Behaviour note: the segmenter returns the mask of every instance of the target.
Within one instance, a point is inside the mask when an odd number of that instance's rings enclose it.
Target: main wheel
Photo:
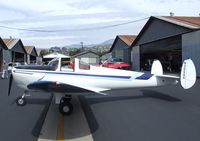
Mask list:
[[[17,97],[16,102],[17,105],[20,106],[25,106],[26,104],[26,99],[21,97]]]
[[[64,115],[70,115],[73,111],[73,105],[69,102],[62,102],[64,103],[60,103],[59,108],[60,113]]]

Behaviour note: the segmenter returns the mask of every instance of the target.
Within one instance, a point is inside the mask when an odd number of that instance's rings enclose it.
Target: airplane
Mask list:
[[[137,88],[146,87],[156,87],[160,86],[177,84],[180,80],[181,85],[184,89],[188,89],[192,87],[195,83],[196,79],[196,70],[193,61],[190,59],[185,60],[182,65],[180,77],[171,75],[164,75],[162,66],[159,60],[155,60],[152,65],[151,73],[137,72],[135,71],[121,70],[97,66],[87,65],[84,64],[84,67],[80,67],[83,65],[81,61],[75,58],[75,63],[73,69],[63,69],[62,65],[61,58],[55,58],[46,66],[29,66],[27,65],[15,67],[12,69],[10,77],[8,95],[9,97],[12,85],[13,78],[17,85],[18,86],[25,90],[24,91],[23,95],[17,98],[16,101],[17,105],[22,106],[26,104],[26,97],[29,92],[41,91],[53,93],[55,97],[55,103],[59,105],[59,109],[60,113],[64,115],[68,115],[72,114],[73,106],[70,102],[74,93],[88,92],[92,92],[97,94],[106,95],[106,91],[117,89]],[[67,93],[71,93],[71,95],[67,95]]]

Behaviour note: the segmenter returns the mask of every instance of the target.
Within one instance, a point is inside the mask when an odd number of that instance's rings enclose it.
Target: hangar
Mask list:
[[[77,58],[81,60],[83,62],[94,65],[95,64],[99,64],[100,58],[98,54],[92,51],[85,51],[83,52],[82,52],[73,56],[72,58]]]
[[[27,53],[27,58],[26,56],[27,60],[27,64],[34,63],[36,63],[37,52],[35,48],[35,46],[24,46],[25,49]]]
[[[7,46],[5,44],[1,38],[0,39],[0,71],[1,73],[3,68],[4,62],[4,54],[5,50],[8,50]]]
[[[19,39],[9,38],[5,38],[7,39],[3,39],[3,40],[7,47],[9,51],[9,52],[6,57],[7,61],[6,59],[7,64],[9,62],[16,62],[25,63],[26,61],[26,55],[27,53],[21,40]]]
[[[42,64],[43,60],[43,57],[41,53],[41,49],[36,49],[37,54],[36,61],[37,64]]]
[[[134,41],[131,46],[132,48],[132,66],[134,70],[149,70],[151,63],[153,59],[159,59],[163,65],[164,71],[167,72],[179,72],[182,64],[182,61],[187,58],[191,58],[194,62],[197,69],[197,75],[200,76],[200,64],[199,66],[200,57],[198,57],[200,52],[200,17],[189,17],[167,16],[160,16],[156,17],[152,16],[149,19]]]
[[[116,36],[116,37],[111,47],[109,52],[113,53],[112,54],[113,59],[114,58],[118,58],[122,60],[122,61],[130,64],[131,62],[131,47],[130,47],[134,40],[135,40],[136,36],[134,35],[120,35]]]

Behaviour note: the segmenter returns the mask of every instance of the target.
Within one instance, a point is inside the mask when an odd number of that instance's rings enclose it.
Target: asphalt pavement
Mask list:
[[[198,79],[194,87],[188,90],[182,89],[180,85],[155,88],[136,89],[120,90],[108,92],[109,96],[103,96],[87,94],[78,96],[78,99],[71,102],[74,104],[75,112],[73,116],[64,118],[65,126],[64,133],[68,135],[64,135],[65,140],[72,139],[76,140],[81,140],[80,137],[88,136],[92,135],[92,139],[95,141],[108,141],[112,140],[119,141],[131,141],[135,140],[140,141],[175,141],[179,140],[183,141],[194,140],[200,140],[200,96],[199,92],[200,88],[200,80]],[[48,112],[52,112],[59,115],[55,104],[49,107],[52,98],[51,94],[43,93],[33,93],[31,97],[28,97],[28,101],[26,107],[17,107],[14,101],[16,97],[22,93],[23,91],[14,85],[11,92],[11,96],[9,98],[7,95],[8,80],[0,80],[0,88],[1,92],[0,99],[0,140],[14,141],[33,141],[38,140],[39,136],[41,136],[43,125],[49,125],[47,124],[43,124],[48,117]],[[89,132],[87,128],[82,126],[83,121],[85,126],[89,126]],[[50,135],[45,139],[54,140]],[[58,118],[54,120],[58,122],[62,119]],[[78,113],[83,111],[84,114],[79,115]],[[78,106],[79,102],[81,106]]]
[[[182,89],[180,85],[155,88],[138,89],[122,90],[114,91],[110,92],[110,96],[106,97],[98,96],[93,96],[81,97],[82,104],[93,136],[94,141],[108,141],[112,140],[119,141],[131,141],[135,140],[140,141],[177,141],[179,140],[184,141],[193,140],[191,141],[200,140],[200,92],[199,94],[200,86],[200,81],[198,80],[194,87],[188,90]]]
[[[35,93],[31,94],[31,97],[27,97],[27,105],[23,107],[20,107],[16,105],[15,101],[16,97],[21,96],[23,92],[23,90],[17,87],[16,86],[14,82],[13,84],[10,97],[9,95],[8,97],[8,79],[0,79],[0,140],[9,141],[37,141],[38,137],[39,137],[42,126],[45,119],[48,108],[52,98],[51,94],[45,93]]]

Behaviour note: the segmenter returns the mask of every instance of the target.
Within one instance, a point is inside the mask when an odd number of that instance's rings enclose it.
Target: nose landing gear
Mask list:
[[[26,105],[26,101],[25,97],[28,96],[27,93],[29,91],[25,91],[22,96],[18,97],[17,96],[16,103],[18,106],[25,106]]]

